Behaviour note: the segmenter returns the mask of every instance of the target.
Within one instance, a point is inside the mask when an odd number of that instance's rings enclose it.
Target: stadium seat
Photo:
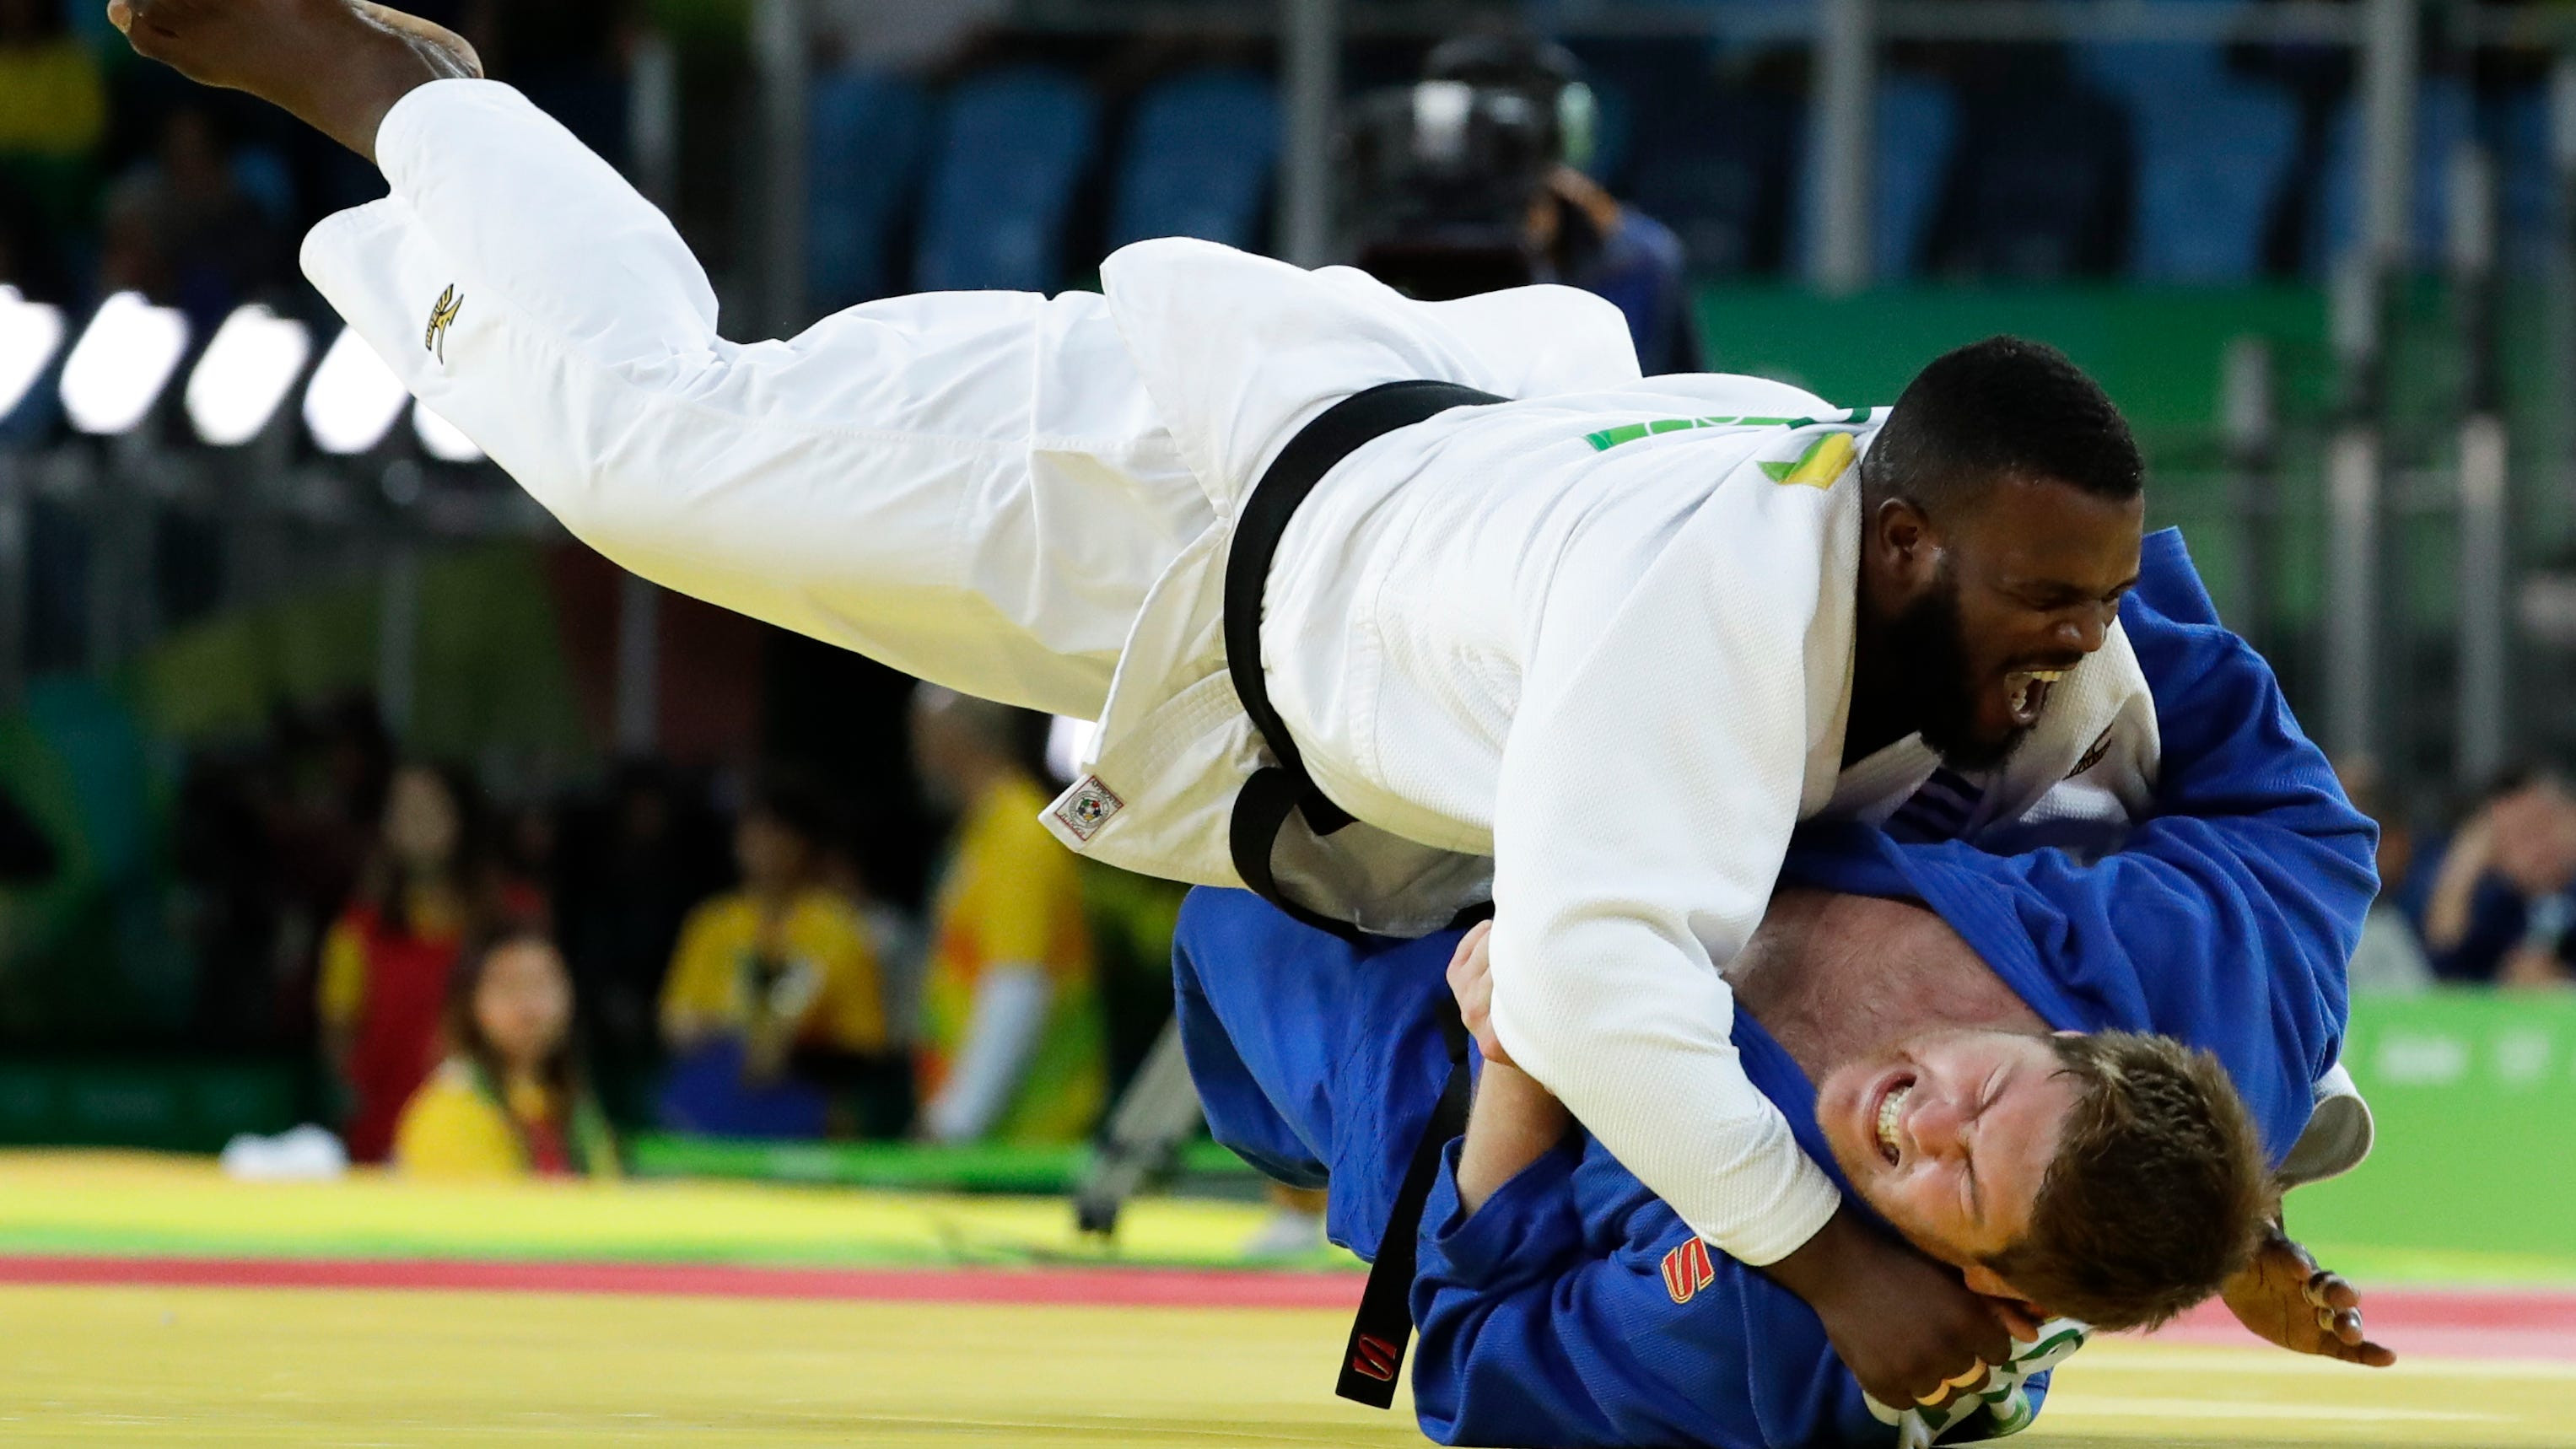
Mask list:
[[[890,255],[896,218],[915,181],[929,119],[929,98],[916,83],[898,76],[845,69],[816,76],[810,101],[808,289],[814,308],[826,313],[899,290]]]
[[[2458,146],[2475,134],[2470,87],[2457,77],[2426,77],[2419,92],[2414,163],[2414,190],[2407,240],[2409,259],[2417,265],[2437,264],[2445,252],[2451,159]],[[2361,183],[2360,172],[2361,118],[2357,102],[2347,99],[2332,123],[2307,252],[2309,266],[2320,276],[2325,274],[2360,235]]]
[[[1159,236],[1193,236],[1250,250],[1260,247],[1259,229],[1279,144],[1280,122],[1275,90],[1262,75],[1240,71],[1207,71],[1176,76],[1149,89],[1137,104],[1117,176],[1109,241],[1113,247]]]
[[[1879,84],[1874,157],[1872,252],[1876,274],[1883,279],[1903,279],[1918,271],[1958,137],[1958,105],[1947,86],[1925,79],[1897,76]]]
[[[2547,84],[2514,85],[2481,105],[2480,125],[2497,163],[2500,261],[2510,270],[2530,274],[2544,269],[2557,245],[2561,202],[2551,147],[2550,96]]]
[[[2136,181],[2130,218],[2129,271],[2142,281],[2196,284],[2246,283],[2261,276],[2267,230],[2298,159],[2301,117],[2295,100],[2277,88],[2228,75],[2215,45],[2105,44],[2083,47],[2078,61],[2089,81],[2128,104],[2135,143]]]
[[[1030,66],[988,72],[958,83],[949,96],[933,142],[929,190],[919,232],[915,282],[921,290],[995,289],[1048,291],[1063,281],[1062,235],[1074,192],[1093,155],[1098,106],[1094,96],[1075,78],[1049,68]]]
[[[1958,132],[1958,106],[1948,86],[1935,81],[1901,74],[1883,77],[1878,86],[1872,154],[1870,233],[1873,277],[1882,283],[1907,279],[1918,271]],[[1811,246],[1817,196],[1811,151],[1800,144],[1789,256],[1792,269],[1802,268]]]
[[[2223,47],[2219,43],[2085,42],[2070,47],[2078,73],[2089,84],[2138,108],[2187,98],[2234,83],[2227,72]]]

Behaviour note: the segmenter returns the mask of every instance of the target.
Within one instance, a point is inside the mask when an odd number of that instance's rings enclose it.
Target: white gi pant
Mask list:
[[[701,268],[666,219],[593,154],[506,86],[446,81],[414,91],[387,116],[377,147],[393,196],[324,221],[305,242],[304,267],[322,292],[427,405],[460,427],[579,538],[653,582],[856,651],[965,693],[1061,714],[1096,719],[1142,596],[1184,546],[1212,523],[1210,504],[1155,415],[1100,296],[978,293],[899,298],[840,313],[793,340],[740,345],[718,337],[716,299]],[[431,331],[435,303],[453,287],[454,321]]]

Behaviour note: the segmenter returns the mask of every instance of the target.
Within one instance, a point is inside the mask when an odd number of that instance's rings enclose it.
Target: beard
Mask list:
[[[1897,674],[1894,697],[1910,701],[1921,738],[1951,768],[1964,771],[1988,770],[2004,764],[2028,732],[2028,726],[2014,728],[1998,740],[1979,737],[1980,682],[1970,658],[1960,606],[1959,586],[1944,561],[1927,591],[1886,625],[1884,657]]]

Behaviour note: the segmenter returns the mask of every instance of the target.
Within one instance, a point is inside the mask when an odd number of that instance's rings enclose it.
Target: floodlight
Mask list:
[[[50,364],[62,342],[64,327],[61,312],[52,306],[25,301],[15,289],[0,284],[0,419],[13,413]]]
[[[238,446],[258,437],[283,404],[310,356],[310,336],[303,323],[277,316],[263,305],[248,305],[233,312],[219,328],[191,374],[185,396],[186,410],[201,439],[215,446]]]
[[[422,402],[415,405],[413,415],[415,431],[426,452],[439,461],[457,464],[472,464],[485,459],[484,451],[459,429]]]
[[[184,313],[151,305],[139,292],[127,291],[114,294],[102,303],[68,357],[59,390],[67,414],[76,428],[91,434],[121,434],[138,427],[160,396],[188,348],[189,328]]]
[[[353,329],[344,329],[324,356],[304,396],[303,417],[317,444],[327,452],[343,455],[366,453],[380,444],[398,420],[409,396],[401,381]]]

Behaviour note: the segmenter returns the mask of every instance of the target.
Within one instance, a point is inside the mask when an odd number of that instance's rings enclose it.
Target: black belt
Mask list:
[[[1295,512],[1328,471],[1365,443],[1454,407],[1499,404],[1501,397],[1448,382],[1406,381],[1378,385],[1335,404],[1295,435],[1256,484],[1237,521],[1224,579],[1223,625],[1229,672],[1242,706],[1277,762],[1254,772],[1239,792],[1230,819],[1230,851],[1239,876],[1253,891],[1301,923],[1353,940],[1362,933],[1290,899],[1277,884],[1271,861],[1276,840],[1292,813],[1301,815],[1315,836],[1330,836],[1353,821],[1317,787],[1269,697],[1259,649],[1263,594],[1281,538]],[[1409,1304],[1422,1215],[1446,1144],[1465,1130],[1470,1076],[1463,1066],[1467,1039],[1453,1000],[1441,995],[1441,1024],[1452,1062],[1440,1098],[1416,1146],[1384,1229],[1344,1353],[1336,1394],[1380,1409],[1389,1408],[1413,1328]],[[1462,912],[1461,924],[1486,911]]]
[[[1468,1038],[1454,1000],[1444,992],[1437,996],[1440,1022],[1451,1060],[1440,1097],[1411,1155],[1405,1175],[1389,1214],[1354,1317],[1335,1391],[1338,1396],[1381,1409],[1391,1408],[1399,1373],[1413,1329],[1408,1299],[1415,1275],[1421,1221],[1446,1145],[1465,1130],[1469,1109],[1471,1076],[1464,1063]]]
[[[1325,475],[1352,452],[1374,439],[1452,408],[1500,403],[1503,398],[1456,384],[1433,381],[1402,381],[1375,386],[1336,403],[1298,432],[1255,484],[1236,522],[1223,582],[1223,630],[1229,673],[1242,707],[1277,762],[1254,772],[1239,792],[1230,817],[1230,853],[1240,879],[1257,894],[1303,924],[1353,940],[1358,934],[1349,923],[1336,921],[1290,899],[1277,884],[1271,860],[1275,841],[1292,813],[1300,814],[1316,837],[1330,836],[1352,823],[1352,817],[1323,794],[1303,765],[1301,753],[1270,701],[1259,647],[1264,590],[1281,540],[1295,512]]]

